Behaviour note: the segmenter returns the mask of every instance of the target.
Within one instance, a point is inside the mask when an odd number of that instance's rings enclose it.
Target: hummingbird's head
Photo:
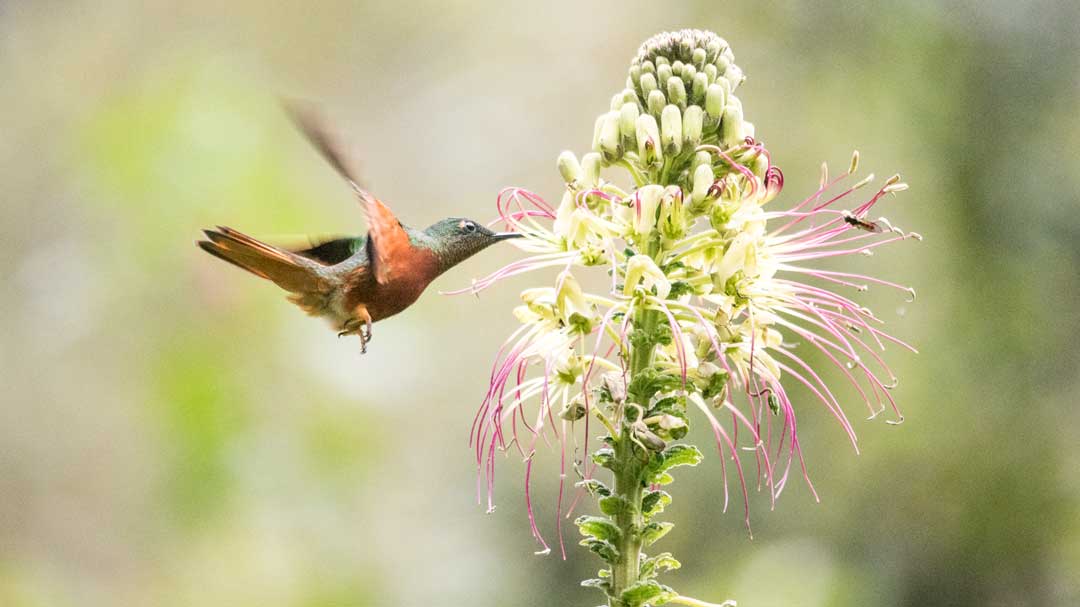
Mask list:
[[[523,236],[516,232],[495,232],[472,220],[463,218],[447,218],[436,223],[426,229],[424,233],[432,239],[434,248],[441,261],[441,270],[445,271],[484,249],[499,241]]]

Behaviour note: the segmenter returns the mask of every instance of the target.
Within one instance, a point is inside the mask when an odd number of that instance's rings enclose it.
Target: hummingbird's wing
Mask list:
[[[337,234],[321,234],[317,235],[277,235],[267,238],[265,241],[286,250],[308,258],[328,266],[336,265],[351,257],[356,253],[365,249],[366,236],[352,236]]]
[[[285,103],[286,109],[297,126],[312,144],[341,176],[348,182],[358,197],[369,223],[369,237],[367,242],[369,261],[376,280],[381,283],[388,282],[393,266],[393,259],[405,259],[412,246],[404,228],[387,206],[359,186],[355,171],[350,165],[339,144],[327,129],[323,121],[312,108],[295,103]]]
[[[348,259],[358,252],[364,249],[367,237],[360,236],[358,237],[343,237],[314,242],[307,248],[293,250],[299,255],[318,261],[327,265],[335,265]]]

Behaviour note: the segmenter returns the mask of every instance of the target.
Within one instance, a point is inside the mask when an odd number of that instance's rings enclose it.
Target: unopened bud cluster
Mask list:
[[[695,149],[704,143],[732,149],[754,135],[754,125],[743,118],[742,104],[734,92],[745,78],[742,71],[734,62],[734,56],[726,41],[713,33],[696,30],[684,30],[658,35],[645,42],[632,62],[625,89],[612,98],[610,110],[596,120],[592,147],[605,164],[627,162],[643,173],[666,166],[678,166],[677,156],[693,155]],[[685,174],[683,180],[690,180],[693,175]]]

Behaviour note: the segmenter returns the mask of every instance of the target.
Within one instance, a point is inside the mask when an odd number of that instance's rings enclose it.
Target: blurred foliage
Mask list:
[[[742,89],[747,113],[789,179],[780,205],[812,189],[821,160],[844,164],[853,146],[880,176],[899,169],[913,188],[885,209],[891,220],[927,238],[865,261],[876,273],[917,287],[921,299],[912,305],[873,289],[866,300],[923,352],[895,358],[906,424],[858,423],[862,455],[854,456],[824,412],[805,409],[799,423],[821,506],[794,484],[771,512],[763,495],[753,497],[754,541],[747,540],[738,513],[720,514],[719,466],[714,452],[678,486],[669,546],[685,563],[672,579],[687,595],[738,598],[741,605],[1077,605],[1080,601],[1080,448],[1071,430],[1079,422],[1080,180],[1080,8],[1072,2],[842,3],[657,3],[632,10],[615,2],[522,5],[454,3],[385,4],[143,3],[110,1],[7,3],[0,7],[0,109],[7,118],[0,147],[5,187],[0,237],[3,308],[0,345],[0,604],[24,607],[83,605],[584,605],[593,598],[575,584],[594,568],[587,555],[534,557],[523,510],[519,464],[501,467],[498,512],[488,517],[474,501],[474,475],[465,439],[494,351],[515,323],[508,312],[526,278],[477,299],[437,296],[506,261],[493,252],[443,277],[417,306],[378,327],[370,355],[296,311],[277,291],[196,251],[197,229],[219,223],[261,233],[356,232],[364,227],[346,189],[293,132],[277,108],[278,94],[323,102],[355,141],[371,186],[408,222],[424,225],[448,214],[490,217],[499,187],[520,184],[554,198],[560,186],[553,159],[566,146],[582,152],[639,42],[662,28],[711,28],[729,40],[749,79]],[[541,522],[554,530],[555,459],[539,457],[535,473]]]

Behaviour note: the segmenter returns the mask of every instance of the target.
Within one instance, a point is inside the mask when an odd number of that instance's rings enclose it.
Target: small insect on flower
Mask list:
[[[879,233],[883,231],[881,226],[874,222],[863,219],[857,217],[849,211],[844,211],[842,214],[844,220],[847,224],[865,231],[875,233]]]

